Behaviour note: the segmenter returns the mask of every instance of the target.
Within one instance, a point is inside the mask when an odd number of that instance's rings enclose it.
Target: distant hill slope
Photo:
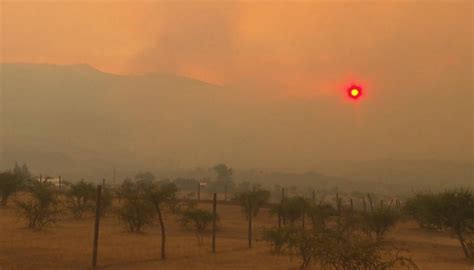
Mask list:
[[[10,164],[14,161],[27,161],[36,167],[53,171],[60,167],[75,171],[94,170],[106,167],[108,172],[111,166],[130,165],[147,167],[152,166],[151,162],[143,164],[144,160],[157,158],[161,161],[164,157],[158,157],[162,152],[164,156],[173,148],[185,148],[192,153],[202,145],[211,142],[209,129],[220,125],[213,116],[219,108],[219,87],[202,82],[175,76],[158,75],[138,76],[117,76],[101,72],[86,65],[63,66],[18,64],[1,64],[2,113],[3,127],[4,163]]]
[[[376,160],[368,162],[342,161],[326,161],[347,159],[347,154],[359,155],[357,145],[365,142],[352,141],[354,128],[347,116],[351,114],[351,108],[324,98],[310,103],[291,100],[267,102],[240,95],[233,89],[173,75],[154,74],[138,76],[121,76],[104,73],[86,65],[65,66],[22,64],[0,64],[1,96],[0,102],[1,138],[0,169],[11,167],[15,161],[26,162],[38,173],[61,174],[72,179],[87,178],[97,180],[103,177],[112,177],[113,168],[116,168],[118,180],[139,170],[151,170],[162,176],[188,175],[197,166],[205,167],[218,162],[225,162],[237,169],[236,180],[252,180],[270,184],[310,186],[314,184],[330,188],[340,185],[363,190],[374,186],[378,190],[402,189],[474,185],[472,160],[468,162],[425,160]],[[299,171],[316,171],[319,173],[284,173],[285,169],[298,166],[306,168]],[[244,168],[267,168],[272,164],[263,174]],[[371,137],[361,139],[370,141]]]

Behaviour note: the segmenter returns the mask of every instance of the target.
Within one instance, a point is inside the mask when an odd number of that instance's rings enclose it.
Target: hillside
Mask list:
[[[378,130],[356,128],[348,118],[351,108],[328,99],[312,103],[295,100],[259,99],[254,95],[243,94],[228,86],[218,86],[175,75],[157,74],[122,76],[105,73],[86,65],[65,66],[22,64],[1,64],[1,87],[2,153],[0,157],[0,168],[10,168],[15,161],[26,162],[37,173],[61,175],[74,181],[80,178],[98,180],[103,177],[111,178],[115,167],[118,180],[139,170],[151,170],[161,177],[191,176],[202,177],[213,177],[212,172],[206,170],[215,163],[224,162],[237,169],[236,180],[251,180],[269,184],[310,186],[317,185],[328,189],[343,185],[348,188],[384,191],[408,191],[425,188],[443,188],[447,186],[474,185],[472,161],[445,161],[433,159],[405,159],[390,147],[383,148],[372,146],[374,139],[365,135]],[[373,127],[378,128],[383,123],[368,117]],[[393,158],[371,158],[372,154]],[[192,168],[205,168],[204,172]]]

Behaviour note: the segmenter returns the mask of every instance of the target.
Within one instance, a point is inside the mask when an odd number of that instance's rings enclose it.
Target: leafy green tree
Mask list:
[[[30,198],[25,201],[18,201],[17,204],[20,210],[21,216],[26,219],[28,228],[35,230],[40,230],[54,223],[60,211],[59,206],[57,190],[55,188],[51,183],[43,182],[33,182],[29,189]]]
[[[412,198],[408,200],[405,205],[405,211],[414,217],[422,227],[438,230],[444,230],[452,232],[457,238],[462,248],[466,258],[474,259],[474,193],[469,189],[458,189],[456,190],[448,190],[438,193],[418,193]]]
[[[267,203],[270,197],[270,191],[264,190],[255,185],[252,191],[246,191],[236,194],[234,200],[238,202],[242,208],[243,211],[248,221],[248,244],[250,249],[252,246],[252,217],[256,217],[261,207],[266,203]]]
[[[67,198],[67,206],[73,215],[77,219],[82,218],[83,214],[87,211],[92,211],[94,208],[94,204],[96,193],[96,187],[91,183],[87,183],[82,180],[75,184],[71,184],[66,194]]]

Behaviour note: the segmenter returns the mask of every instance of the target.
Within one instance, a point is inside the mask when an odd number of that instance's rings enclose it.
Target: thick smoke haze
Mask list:
[[[32,158],[17,153],[31,153],[11,146],[40,137],[41,128],[30,130],[36,114],[32,105],[42,96],[45,105],[52,100],[66,105],[79,100],[88,105],[75,111],[84,126],[71,134],[71,129],[62,130],[57,137],[44,136],[44,146],[54,137],[65,144],[54,151],[62,153],[85,152],[96,158],[102,148],[106,152],[99,163],[151,167],[167,164],[180,167],[208,166],[217,162],[226,162],[238,168],[267,168],[277,170],[338,170],[338,164],[371,160],[446,160],[473,164],[472,38],[472,3],[468,1],[438,2],[395,2],[383,1],[370,3],[336,2],[163,2],[159,1],[127,2],[104,1],[66,2],[27,2],[5,1],[1,3],[1,63],[68,65],[62,67],[38,66],[2,65],[2,107],[3,133],[4,160],[10,164],[14,156],[26,161]],[[344,90],[352,83],[362,84],[365,90],[363,99],[356,103],[347,100]],[[71,144],[68,139],[89,129],[84,144]],[[109,139],[110,131],[94,128],[100,125],[115,125],[115,139]],[[54,106],[45,110],[54,115],[62,111]],[[25,119],[24,125],[15,124],[19,116]],[[110,114],[99,122],[95,117]],[[94,67],[71,66],[81,63]],[[36,76],[32,83],[23,82]]]

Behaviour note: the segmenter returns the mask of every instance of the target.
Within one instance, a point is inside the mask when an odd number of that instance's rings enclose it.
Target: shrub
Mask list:
[[[298,219],[303,219],[305,215],[311,211],[311,205],[308,200],[300,196],[295,196],[297,197],[285,198],[283,199],[280,204],[276,205],[271,211],[275,214],[279,214],[279,215],[283,222],[284,225],[288,223],[293,225]]]
[[[24,163],[21,168],[16,162],[13,171],[5,171],[0,173],[0,194],[1,198],[0,205],[2,206],[6,206],[9,197],[23,188],[26,184],[30,183],[32,178],[27,166]]]
[[[69,189],[66,194],[67,198],[67,206],[75,218],[82,218],[83,214],[87,211],[92,211],[95,205],[94,205],[96,194],[96,188],[92,183],[88,183],[81,180],[80,182],[75,184],[71,184]]]
[[[389,229],[396,225],[400,218],[399,213],[394,210],[390,208],[379,208],[372,211],[366,212],[361,214],[361,218],[360,222],[363,229],[366,232],[371,235],[374,234],[377,239],[381,240]]]
[[[422,227],[438,230],[446,230],[452,232],[457,238],[462,248],[466,258],[474,259],[474,251],[473,247],[474,235],[474,195],[470,189],[457,189],[444,191],[436,194],[430,193],[418,193],[412,198],[407,201],[405,207],[405,211],[414,217]]]
[[[149,173],[142,173],[137,175],[136,181],[126,179],[119,188],[117,192],[122,202],[118,212],[121,220],[129,225],[130,230],[136,232],[141,231],[142,227],[146,225],[152,225],[155,215],[157,215],[161,231],[161,258],[165,260],[166,256],[165,252],[166,234],[164,220],[164,213],[165,207],[174,211],[177,206],[176,196],[177,190],[176,185],[168,181],[156,182],[153,174]]]
[[[7,171],[0,173],[0,190],[1,200],[0,204],[3,206],[6,206],[8,198],[20,189],[22,183],[15,176],[12,172],[8,171]]]
[[[101,216],[103,216],[111,209],[113,201],[113,190],[111,190],[111,188],[107,186],[103,186],[102,190],[101,199],[101,207],[100,212]]]
[[[198,245],[201,245],[203,241],[203,236],[208,226],[213,220],[213,216],[212,212],[205,210],[194,208],[191,207],[180,212],[180,221],[183,226],[187,229],[195,231],[198,241]]]
[[[125,180],[119,188],[118,192],[122,198],[121,204],[117,211],[119,219],[125,224],[126,224],[131,232],[141,232],[143,228],[147,225],[152,225],[155,215],[155,211],[151,203],[145,196],[145,186],[136,183],[129,180]]]
[[[403,250],[397,248],[392,246],[388,246],[379,241],[371,239],[356,231],[348,230],[341,230],[339,228],[327,228],[318,231],[310,230],[306,230],[298,226],[290,226],[279,228],[272,228],[264,232],[264,240],[269,241],[272,245],[274,254],[297,256],[301,259],[300,269],[307,269],[310,265],[318,262],[323,269],[359,270],[377,270],[392,269],[402,267],[410,269],[417,269],[416,264],[408,257],[402,255]]]
[[[18,201],[17,204],[20,210],[20,215],[26,220],[28,228],[35,230],[40,230],[52,224],[56,221],[57,214],[60,212],[58,205],[57,192],[53,185],[49,183],[43,183],[37,182],[32,184],[29,191],[31,198],[26,201]]]
[[[337,213],[336,209],[331,205],[329,204],[325,204],[321,203],[321,204],[311,206],[307,211],[307,213],[310,219],[313,229],[320,229],[325,228],[330,217],[336,215]]]

